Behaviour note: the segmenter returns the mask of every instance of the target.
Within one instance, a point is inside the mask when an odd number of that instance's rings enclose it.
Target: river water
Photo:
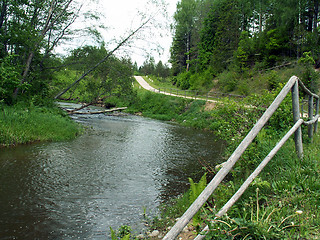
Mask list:
[[[150,216],[156,214],[159,204],[184,192],[188,187],[188,177],[198,180],[202,173],[202,166],[198,160],[205,161],[213,165],[219,160],[223,147],[223,142],[219,141],[210,133],[163,122],[135,116],[117,116],[93,115],[91,116],[76,116],[75,120],[87,126],[86,133],[72,141],[66,142],[36,144],[0,150],[0,239],[110,239],[109,227],[116,229],[122,225],[129,225],[138,233],[142,228],[142,215],[145,208]]]

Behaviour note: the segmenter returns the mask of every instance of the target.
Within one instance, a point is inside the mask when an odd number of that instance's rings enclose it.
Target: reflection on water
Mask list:
[[[82,136],[70,142],[39,144],[8,149],[1,149],[0,156],[0,205],[1,209],[0,222],[0,239],[106,239],[109,234],[109,227],[117,228],[121,225],[129,225],[138,231],[141,227],[143,208],[146,208],[148,212],[155,213],[158,205],[170,197],[178,195],[186,190],[188,177],[199,178],[202,167],[197,160],[201,159],[213,164],[218,160],[222,147],[222,143],[215,140],[212,134],[158,121],[132,116],[126,117],[100,116],[77,117],[77,120],[89,126],[88,131]]]

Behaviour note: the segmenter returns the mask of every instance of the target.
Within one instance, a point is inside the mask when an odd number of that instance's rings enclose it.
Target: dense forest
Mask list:
[[[319,15],[319,8],[320,2],[317,0],[281,1],[269,0],[265,1],[257,0],[245,1],[241,0],[183,0],[178,3],[174,18],[175,22],[173,26],[174,36],[171,51],[172,74],[176,77],[177,85],[183,88],[198,88],[202,86],[210,85],[213,76],[216,76],[226,70],[236,72],[239,76],[250,69],[255,69],[259,70],[268,68],[297,60],[306,52],[310,52],[310,56],[315,60],[316,67],[320,66]],[[197,76],[197,81],[192,80],[193,75]]]

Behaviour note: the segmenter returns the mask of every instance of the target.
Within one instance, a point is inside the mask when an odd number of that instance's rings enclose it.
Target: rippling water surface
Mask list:
[[[119,117],[99,115],[99,116],[76,117],[76,120],[86,125],[88,129],[85,134],[72,141],[68,142],[37,144],[32,145],[0,150],[0,239],[109,239],[109,227],[116,229],[121,225],[131,225],[135,231],[141,230],[143,209],[146,208],[148,213],[155,214],[158,205],[162,202],[185,191],[187,187],[188,177],[199,179],[202,166],[199,164],[199,160],[204,160],[214,165],[219,159],[223,146],[212,134],[162,122],[134,116]]]

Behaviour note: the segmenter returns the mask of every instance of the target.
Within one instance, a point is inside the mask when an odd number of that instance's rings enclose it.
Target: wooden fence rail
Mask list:
[[[210,98],[221,98],[225,97],[232,98],[239,98],[241,99],[246,97],[247,96],[240,95],[223,93],[219,92],[213,92],[211,91],[209,92],[197,90],[184,90],[169,88],[158,88],[153,90],[155,91],[153,92],[162,93],[168,93],[168,95],[177,96],[184,96],[185,98],[189,97],[190,98],[202,100],[207,100]]]
[[[295,136],[295,145],[297,153],[300,158],[303,156],[302,135],[301,126],[303,124],[308,125],[308,134],[311,139],[313,134],[317,129],[317,125],[319,116],[319,96],[313,93],[305,87],[301,81],[296,76],[292,76],[273,102],[258,121],[229,158],[220,170],[210,182],[200,195],[166,235],[163,239],[166,240],[171,240],[175,239],[192,218],[200,209],[205,203],[241,156],[270,118],[290,91],[292,92],[292,101],[294,125],[278,143],[243,184],[238,190],[216,215],[217,218],[223,216],[241,196],[250,184],[258,175],[289,138],[293,133]],[[299,85],[301,89],[309,95],[308,118],[308,122],[300,118],[299,95]],[[207,225],[203,232],[195,238],[197,240],[205,238],[205,232],[209,229]],[[316,98],[315,111],[313,102]]]

